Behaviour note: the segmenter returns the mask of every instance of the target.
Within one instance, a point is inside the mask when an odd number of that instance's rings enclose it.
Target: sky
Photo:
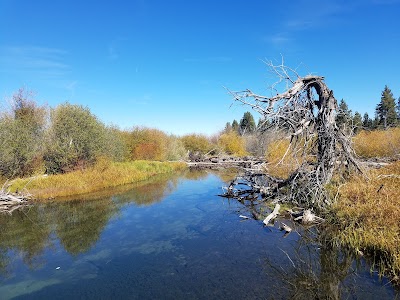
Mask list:
[[[35,92],[37,103],[53,107],[65,102],[86,106],[104,123],[126,129],[138,126],[157,128],[171,134],[182,135],[191,133],[214,134],[223,129],[226,123],[240,119],[249,108],[234,102],[224,87],[235,91],[250,89],[260,94],[270,95],[269,86],[277,81],[264,61],[280,63],[283,58],[286,65],[298,70],[299,75],[316,74],[322,76],[338,101],[343,98],[352,110],[373,116],[385,84],[391,89],[396,99],[400,97],[400,0],[324,0],[269,1],[265,0],[227,1],[223,0],[133,0],[129,1],[75,0],[0,0],[0,100],[4,106],[15,91],[22,87]],[[252,112],[257,121],[259,114]]]

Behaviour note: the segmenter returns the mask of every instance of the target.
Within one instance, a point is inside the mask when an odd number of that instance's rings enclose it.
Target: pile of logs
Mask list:
[[[230,183],[227,187],[223,187],[224,193],[218,196],[233,199],[235,199],[242,203],[250,212],[254,220],[261,220],[265,226],[274,226],[274,222],[280,213],[280,209],[281,207],[279,203],[275,203],[275,208],[266,217],[264,212],[267,205],[269,198],[266,197],[268,193],[266,192],[272,187],[269,187],[267,182],[268,176],[263,178],[263,181],[258,175],[257,177],[251,176],[246,176],[242,177],[238,177]],[[317,216],[309,209],[295,208],[297,209],[289,209],[284,213],[285,219],[289,219],[296,223],[304,225],[312,225],[324,222],[324,219]],[[279,222],[279,226],[282,231],[285,231],[285,235],[289,234],[292,230],[291,227],[280,220]],[[241,215],[240,218],[250,218],[245,216]]]
[[[8,190],[6,190],[8,187],[6,182],[0,190],[0,213],[7,213],[11,214],[14,211],[28,205],[28,201],[33,197],[30,194],[26,193],[22,194],[17,192],[18,193],[12,193]]]
[[[245,157],[221,156],[211,156],[207,157],[199,157],[187,163],[190,167],[205,168],[212,168],[210,169],[219,168],[223,168],[238,167],[243,168],[249,170],[260,170],[263,166],[265,162],[265,158],[261,158],[249,156]]]

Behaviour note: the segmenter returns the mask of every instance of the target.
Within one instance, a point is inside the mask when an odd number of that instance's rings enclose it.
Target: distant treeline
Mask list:
[[[240,121],[228,122],[223,130],[211,137],[200,134],[191,134],[180,136],[168,134],[158,129],[142,127],[134,127],[128,130],[103,124],[87,107],[66,102],[53,108],[38,105],[34,99],[33,93],[21,88],[12,97],[9,107],[0,111],[0,179],[7,179],[30,176],[34,174],[57,174],[85,168],[93,165],[100,159],[118,162],[139,160],[170,161],[193,159],[206,154],[224,154],[242,156],[250,154],[260,156],[266,155],[268,146],[281,138],[275,131],[267,131],[273,121],[260,119],[257,124],[250,112],[245,112]],[[386,85],[381,95],[381,99],[376,108],[375,118],[371,119],[366,112],[362,118],[359,112],[352,113],[344,100],[340,100],[337,124],[346,130],[358,133],[362,130],[385,129],[400,125],[400,97],[396,105],[392,92]],[[256,134],[256,128],[265,129],[263,134]],[[362,143],[372,145],[369,141],[370,135],[363,134],[368,138]],[[376,152],[363,149],[363,153]],[[391,151],[397,148],[397,142],[395,147],[390,146]],[[398,136],[390,133],[390,137]]]
[[[189,155],[203,155],[207,153],[224,152],[231,155],[246,155],[245,146],[239,135],[233,132],[217,134],[212,137],[199,134],[191,134],[180,137],[168,134],[158,129],[139,127],[134,127],[128,130],[123,130],[115,126],[109,126],[100,121],[87,107],[66,102],[53,108],[38,105],[34,99],[33,93],[24,89],[19,89],[12,97],[9,107],[0,111],[0,177],[6,179],[30,176],[34,174],[57,174],[85,168],[94,164],[100,159],[107,159],[111,161],[124,161],[145,160],[166,161],[187,159]]]

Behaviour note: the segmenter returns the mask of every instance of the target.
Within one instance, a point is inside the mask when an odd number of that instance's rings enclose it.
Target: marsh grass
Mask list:
[[[400,128],[398,127],[396,128],[392,128],[385,130],[362,131],[353,138],[354,146],[355,151],[358,156],[365,158],[373,158],[394,157],[400,153]]]
[[[112,162],[104,159],[99,161],[96,165],[90,168],[63,174],[44,176],[38,176],[33,178],[21,179],[17,179],[12,182],[11,191],[21,191],[25,188],[38,200],[76,195],[100,191],[104,189],[146,180],[158,174],[163,174],[185,169],[187,164],[178,162],[160,162],[144,161],[122,162]]]
[[[335,238],[338,243],[356,250],[356,252],[362,251],[367,257],[371,258],[372,263],[372,267],[378,267],[380,275],[387,274],[391,274],[399,283],[400,266],[400,160],[386,167],[375,170],[371,170],[366,174],[367,178],[360,176],[355,176],[346,183],[339,187],[338,194],[338,200],[333,208],[333,222],[337,223],[340,229],[335,234]]]
[[[266,154],[267,165],[266,170],[268,174],[276,177],[286,179],[295,171],[305,162],[308,161],[308,162],[315,161],[315,156],[312,155],[311,141],[307,144],[303,142],[298,143],[301,147],[297,146],[294,150],[293,146],[289,147],[290,141],[286,139],[281,138],[271,142],[267,149]],[[303,156],[303,152],[306,154]]]

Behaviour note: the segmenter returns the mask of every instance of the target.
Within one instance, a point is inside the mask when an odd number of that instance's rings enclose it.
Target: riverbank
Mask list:
[[[331,222],[337,224],[339,229],[334,238],[338,244],[355,250],[357,254],[365,255],[371,259],[372,263],[379,271],[381,275],[386,274],[391,275],[394,280],[400,283],[400,212],[399,208],[400,204],[400,160],[379,169],[372,169],[366,172],[365,176],[356,176],[338,188],[338,199],[333,208],[334,213]]]
[[[104,189],[146,180],[155,175],[169,173],[187,168],[186,163],[180,162],[165,162],[145,161],[119,162],[101,161],[93,167],[86,169],[57,175],[43,176],[13,180],[10,188],[11,192],[19,191],[22,192],[26,189],[33,195],[34,199],[41,200],[78,195],[100,191]]]

